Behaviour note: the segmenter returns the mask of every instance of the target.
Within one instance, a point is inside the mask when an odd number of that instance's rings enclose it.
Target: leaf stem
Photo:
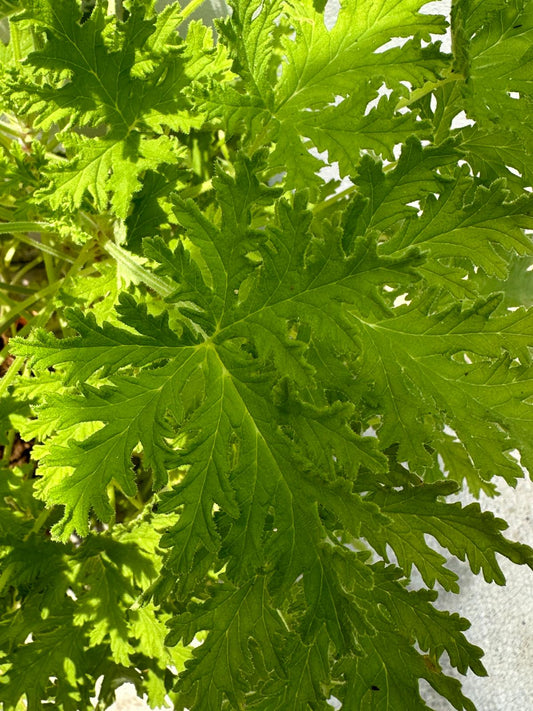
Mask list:
[[[35,222],[14,222],[0,223],[0,234],[17,234],[17,239],[25,243],[34,247],[47,254],[74,264],[74,259],[66,255],[62,252],[42,242],[40,242],[22,233],[37,232],[51,234],[57,234],[57,230],[54,229],[53,226],[47,223]]]
[[[114,15],[120,22],[123,18],[123,5],[122,0],[108,0],[108,15]]]
[[[9,466],[9,464],[13,448],[16,433],[14,429],[9,429],[7,437],[7,443],[4,447],[2,459],[2,464]]]
[[[213,189],[212,179],[209,179],[197,185],[192,186],[181,191],[179,194],[180,197],[185,199],[189,198],[193,198],[198,196]]]
[[[205,2],[205,0],[192,0],[181,10],[181,20],[180,24]]]
[[[17,303],[17,309],[6,318],[0,322],[0,333],[3,333],[12,323],[16,322],[22,312],[28,309],[38,301],[44,297],[50,296],[52,294],[57,290],[59,282],[55,282],[35,293],[22,302]]]
[[[311,208],[312,212],[316,215],[326,211],[333,206],[342,200],[348,197],[357,191],[357,186],[350,186],[344,190],[340,191],[329,198]]]
[[[53,296],[66,281],[76,275],[84,265],[90,251],[94,245],[92,242],[87,242],[63,279],[58,280],[53,284],[48,286],[46,289],[39,292],[38,296],[42,297],[45,291],[51,294],[46,305],[40,313],[31,321],[26,324],[18,333],[19,336],[23,336],[32,328],[40,327],[46,323],[55,309],[55,305]],[[25,359],[25,356],[17,356],[11,364],[8,370],[0,380],[0,396],[5,392],[16,376]],[[0,352],[0,362],[8,356],[9,352],[9,342]]]
[[[6,136],[12,140],[16,140],[21,139],[26,132],[19,126],[18,130],[10,125],[6,121],[11,118],[11,123],[13,123],[12,117],[8,117],[7,115],[3,115],[0,121],[0,134]]]
[[[51,514],[54,508],[44,508],[39,515],[35,520],[33,525],[30,531],[24,536],[23,540],[26,541],[29,539],[32,534],[36,533],[40,530]]]
[[[13,54],[15,61],[19,62],[21,59],[20,31],[15,22],[10,22],[9,26],[10,32],[10,37],[13,50]]]
[[[14,285],[21,280],[24,276],[30,272],[39,265],[40,265],[43,260],[42,254],[40,254],[29,262],[23,265],[13,276],[11,280],[11,285]],[[39,289],[34,289],[33,291],[29,291],[28,293],[34,293]]]
[[[108,240],[103,246],[103,249],[120,264],[127,268],[134,277],[141,281],[147,286],[151,288],[164,298],[168,296],[173,292],[173,288],[164,281],[149,271],[139,264],[131,257],[129,253],[118,245]]]
[[[0,281],[0,290],[4,291],[25,294],[35,294],[36,290],[28,287],[10,283]]]
[[[43,251],[43,256],[46,274],[49,282],[51,284],[55,283],[57,277],[55,263],[54,265],[53,257],[45,248]],[[44,232],[41,236],[41,244],[47,246],[47,238]]]

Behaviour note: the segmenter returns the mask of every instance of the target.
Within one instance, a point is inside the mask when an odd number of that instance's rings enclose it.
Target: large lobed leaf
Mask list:
[[[63,130],[62,138],[67,154],[67,160],[53,166],[50,185],[39,194],[56,210],[66,205],[78,209],[88,191],[99,211],[107,209],[109,192],[114,212],[123,218],[127,216],[132,195],[139,191],[145,171],[182,160],[186,154],[175,142],[160,138],[168,129],[187,132],[202,125],[204,115],[193,107],[187,97],[187,90],[193,81],[221,80],[229,75],[228,59],[221,45],[215,48],[208,29],[199,24],[191,25],[186,46],[175,31],[182,20],[175,6],[157,16],[148,17],[139,3],[126,22],[113,21],[99,4],[82,24],[76,0],[35,0],[25,5],[25,11],[16,20],[30,22],[34,28],[45,33],[47,40],[43,48],[30,53],[27,59],[28,70],[9,82],[9,92],[18,109],[35,117],[35,125],[46,129],[59,124]],[[35,70],[44,70],[45,81],[35,81]]]
[[[401,704],[422,676],[459,708],[472,708],[455,683],[430,669],[411,648],[407,631],[394,642],[382,605],[393,615],[417,615],[415,597],[402,597],[402,584],[391,577],[390,599],[377,582],[390,568],[372,570],[337,541],[338,530],[354,541],[361,535],[386,561],[390,544],[405,575],[417,565],[427,585],[457,590],[456,578],[424,540],[427,533],[489,580],[505,582],[494,556],[496,550],[517,562],[533,562],[529,548],[508,542],[501,534],[503,523],[474,507],[438,501],[456,490],[454,483],[429,485],[391,471],[405,460],[412,471],[438,477],[440,456],[454,479],[487,480],[495,473],[514,481],[521,469],[505,452],[519,446],[527,463],[530,455],[525,432],[531,417],[531,314],[526,310],[498,313],[499,297],[476,301],[467,309],[456,304],[435,311],[433,299],[417,297],[410,306],[391,308],[382,285],[415,286],[435,257],[407,248],[403,231],[382,244],[377,229],[358,227],[352,217],[363,192],[347,210],[343,225],[318,230],[302,193],[288,199],[259,181],[263,157],[237,159],[235,179],[220,171],[214,181],[219,210],[213,222],[192,201],[175,200],[175,213],[185,235],[173,252],[161,239],[145,239],[145,252],[170,288],[168,315],[153,316],[130,296],[122,295],[117,315],[126,327],[98,325],[93,317],[71,309],[67,315],[80,336],[60,341],[44,332],[14,346],[38,370],[54,365],[71,391],[47,397],[37,412],[53,436],[44,443],[39,491],[48,504],[64,504],[66,514],[52,530],[65,541],[74,531],[86,536],[91,509],[104,521],[112,515],[106,492],[112,482],[128,496],[136,495],[131,456],[140,444],[157,488],[166,484],[168,469],[178,470],[178,481],[161,496],[160,512],[181,512],[162,540],[169,550],[165,571],[179,583],[175,593],[182,599],[193,593],[208,568],[225,566],[226,587],[217,588],[207,601],[176,617],[174,641],[188,642],[196,629],[212,630],[183,678],[183,704],[199,708],[242,703],[261,668],[265,676],[263,693],[273,709],[299,705],[320,692],[311,681],[316,674],[338,678],[346,704],[362,703],[366,687],[354,680],[376,678],[372,665],[394,645],[400,656],[377,686],[388,683]],[[366,226],[385,221],[392,235],[396,226],[385,206],[405,179],[426,192],[428,180],[445,193],[450,183],[431,176],[432,161],[448,162],[449,151],[436,152],[430,160],[414,144],[408,172],[401,161],[383,195],[364,212]],[[422,648],[432,648],[436,660],[450,644],[452,662],[463,669],[468,655],[428,602],[420,597],[420,615],[437,615],[431,639],[427,625],[413,620]],[[519,233],[523,202],[501,205],[512,248],[526,246]],[[280,689],[281,678],[309,674],[310,687]],[[493,253],[493,232],[479,232],[480,252]],[[418,224],[418,235],[428,217],[407,211],[400,224]],[[454,427],[463,459],[451,447],[443,426]],[[360,433],[376,417],[381,423],[375,439]],[[257,229],[258,217],[275,206],[264,229]],[[74,434],[85,422],[92,425],[85,439]],[[329,643],[338,665],[328,671]],[[473,212],[468,198],[462,212],[464,222]],[[398,681],[408,668],[412,683]],[[353,580],[370,575],[362,589]],[[484,255],[472,252],[468,257],[478,263]],[[388,484],[394,475],[401,491]],[[270,611],[257,623],[260,608]]]
[[[505,523],[477,505],[449,501],[464,480],[473,492],[494,492],[497,476],[511,484],[533,465],[531,442],[533,312],[520,299],[526,289],[532,224],[527,126],[521,148],[515,140],[529,102],[530,6],[524,1],[456,2],[452,18],[453,58],[430,39],[445,29],[444,17],[421,14],[422,0],[345,1],[333,26],[325,26],[321,3],[235,0],[231,17],[218,24],[219,42],[199,23],[190,23],[185,41],[175,32],[183,17],[176,4],[157,15],[150,0],[126,1],[123,21],[107,15],[101,2],[82,16],[75,0],[31,0],[15,21],[41,35],[23,68],[11,66],[2,80],[11,93],[5,101],[50,136],[58,125],[66,157],[40,155],[50,182],[30,199],[50,217],[79,208],[85,225],[94,218],[95,242],[124,237],[121,246],[106,244],[106,254],[131,261],[144,284],[122,291],[113,310],[66,308],[60,315],[63,339],[44,330],[11,341],[13,353],[28,358],[27,371],[6,400],[0,436],[24,417],[23,435],[37,438],[38,477],[10,472],[3,486],[0,513],[6,608],[0,627],[3,697],[10,711],[25,692],[31,709],[47,698],[66,710],[88,703],[87,676],[132,674],[158,704],[175,683],[164,669],[189,655],[179,644],[197,646],[177,679],[173,700],[179,709],[328,709],[331,694],[347,709],[426,709],[418,684],[422,678],[459,710],[474,711],[459,682],[440,670],[443,653],[460,673],[485,674],[480,651],[465,638],[468,621],[434,608],[435,584],[458,592],[457,578],[431,540],[497,585],[505,582],[496,554],[533,567],[532,549],[504,538]],[[325,152],[351,182],[340,196],[323,183],[312,147]],[[464,109],[477,125],[451,130],[451,120]],[[126,525],[116,524],[118,501],[136,510]],[[406,587],[415,566],[426,587],[414,592]],[[24,172],[6,173],[19,194]],[[403,47],[390,46],[394,37],[408,38]]]

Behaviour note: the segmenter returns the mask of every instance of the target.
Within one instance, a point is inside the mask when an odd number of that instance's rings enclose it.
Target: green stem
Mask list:
[[[311,208],[314,215],[321,213],[328,210],[330,208],[351,195],[357,191],[357,186],[350,186],[344,190],[337,193],[323,202],[318,204]]]
[[[37,266],[44,260],[41,254],[38,257],[27,263],[16,272],[13,276],[11,280],[12,285],[17,283],[25,275]],[[35,293],[36,289],[32,291]]]
[[[0,305],[2,306],[6,306],[10,309],[18,308],[17,307],[21,303],[17,301],[10,298],[6,295],[2,294],[0,294]]]
[[[0,119],[0,136],[8,140],[3,142],[8,151],[12,146],[12,142],[23,138],[27,133],[22,127],[18,126],[16,128],[6,122],[8,116],[4,116],[2,121]]]
[[[12,222],[0,223],[0,234],[17,234],[17,239],[24,243],[32,246],[47,254],[74,264],[74,260],[60,251],[44,243],[34,239],[23,233],[33,232],[37,232],[49,234],[57,234],[57,230],[51,225],[47,223],[35,222]]]
[[[57,277],[55,265],[53,260],[53,256],[45,249],[50,246],[47,243],[47,238],[43,232],[41,235],[41,243],[45,248],[43,251],[43,256],[46,274],[49,283],[52,284],[55,282]]]
[[[9,319],[12,322],[7,324],[6,329],[11,327],[11,331],[13,326],[19,318],[23,318],[27,321],[31,320],[33,316],[32,312],[26,309],[20,307],[22,303],[9,299],[3,295],[0,295],[0,301],[2,304],[2,306],[7,306],[9,310],[8,313],[15,312],[16,314],[15,320],[12,320],[10,315]]]
[[[103,246],[104,250],[109,254],[120,264],[127,268],[130,273],[137,279],[142,282],[164,298],[168,296],[173,292],[173,288],[164,281],[140,265],[132,258],[128,252],[111,241],[107,241]]]
[[[192,0],[181,10],[181,23],[194,12],[198,8],[203,4],[205,0]]]
[[[9,221],[11,218],[12,214],[12,210],[3,205],[0,205],[0,219]]]
[[[33,46],[34,51],[37,50],[43,49],[44,44],[41,37],[36,30],[32,25],[31,29],[31,33]]]
[[[2,464],[8,466],[9,464],[13,448],[16,433],[14,429],[10,429],[8,433],[8,441],[4,448],[2,459]]]
[[[191,186],[193,187],[186,188],[179,193],[179,196],[184,199],[197,197],[198,196],[213,189],[212,179],[210,179],[197,185]]]
[[[13,53],[15,61],[20,62],[21,58],[20,31],[16,22],[10,22],[10,34],[11,44],[13,49]]]
[[[37,292],[22,302],[18,302],[16,311],[2,321],[0,323],[0,333],[2,333],[13,323],[17,321],[20,316],[21,312],[26,311],[37,302],[43,298],[52,295],[58,288],[58,282],[51,284]]]
[[[19,336],[25,336],[31,328],[37,328],[46,324],[55,309],[54,294],[68,279],[74,277],[84,265],[88,258],[90,252],[94,245],[92,242],[87,242],[64,278],[47,287],[46,292],[50,290],[51,298],[47,299],[47,304],[40,313],[18,333]],[[12,363],[8,370],[0,380],[0,397],[6,392],[8,387],[15,379],[20,368],[24,362],[25,356],[17,356]],[[10,351],[8,343],[0,352],[0,363],[6,358]],[[38,293],[42,296],[44,290]]]
[[[32,529],[24,536],[23,540],[26,541],[29,539],[32,534],[36,533],[40,530],[51,514],[54,508],[44,508],[39,515],[35,520]]]
[[[222,154],[229,163],[231,160],[228,148],[225,139],[225,135],[223,131],[218,131],[219,140],[216,147]]]
[[[22,302],[17,302],[17,308],[7,317],[0,322],[0,333],[2,333],[19,319],[22,313],[28,312],[29,308],[45,297],[55,294],[58,287],[57,283],[54,283],[37,292],[27,299]]]
[[[4,290],[8,292],[11,292],[25,294],[32,294],[36,293],[36,290],[28,287],[22,286],[15,284],[8,283],[0,281],[0,290]]]
[[[123,5],[122,0],[108,0],[108,15],[115,15],[116,19],[121,21],[123,18]]]

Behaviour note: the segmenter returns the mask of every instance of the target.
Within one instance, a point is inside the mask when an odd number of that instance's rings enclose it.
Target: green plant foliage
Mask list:
[[[504,536],[506,523],[475,503],[460,504],[454,496],[462,487],[492,495],[533,469],[530,265],[532,261],[531,132],[533,9],[528,0],[456,1],[451,20],[453,55],[441,50],[446,17],[419,12],[425,0],[344,0],[334,25],[325,25],[323,4],[306,0],[232,0],[232,13],[212,30],[188,18],[198,4],[155,11],[152,0],[82,3],[72,0],[0,2],[0,13],[9,17],[10,39],[2,48],[0,144],[0,219],[3,224],[0,303],[6,361],[0,408],[0,695],[3,711],[38,710],[47,702],[64,711],[88,708],[100,675],[99,709],[112,702],[114,687],[129,680],[157,706],[169,696],[176,709],[330,710],[333,696],[346,711],[423,711],[422,679],[459,711],[476,709],[439,663],[444,652],[459,673],[486,674],[479,649],[465,637],[469,622],[434,606],[438,586],[459,593],[458,582],[443,553],[465,561],[488,582],[505,585],[497,554],[533,568],[533,550]],[[322,178],[326,161],[337,164],[342,184]],[[452,119],[463,111],[474,124],[455,129]],[[414,568],[423,579],[418,590],[411,583]]]

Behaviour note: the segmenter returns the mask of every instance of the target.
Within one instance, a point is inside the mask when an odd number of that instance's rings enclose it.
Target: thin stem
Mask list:
[[[193,198],[198,196],[213,189],[213,185],[211,179],[205,181],[200,184],[192,186],[181,191],[178,195],[182,198]]]
[[[168,296],[173,292],[173,288],[164,281],[140,265],[132,258],[128,252],[111,241],[107,241],[103,246],[104,250],[114,258],[118,263],[127,268],[133,277],[141,281],[146,285],[151,288],[164,298]]]
[[[19,269],[13,276],[11,280],[11,285],[15,284],[25,275],[37,266],[43,261],[43,257],[40,253],[39,255],[30,262],[29,262]],[[32,289],[33,293],[38,290],[33,290]]]
[[[116,19],[121,21],[123,18],[123,5],[122,0],[108,0],[108,15],[115,15]]]
[[[323,202],[318,204],[311,208],[313,213],[315,215],[325,211],[351,195],[357,191],[357,186],[350,186],[344,190],[337,193]]]
[[[87,260],[89,253],[94,246],[92,242],[87,242],[81,251],[76,260],[63,279],[58,280],[55,284],[48,286],[46,291],[50,290],[51,298],[48,299],[47,304],[39,314],[35,317],[19,331],[18,336],[23,336],[27,334],[32,327],[37,328],[45,325],[55,309],[55,305],[53,296],[68,279],[74,277],[84,265]],[[4,393],[16,377],[25,360],[25,356],[17,356],[11,364],[8,370],[0,380],[0,397]],[[4,360],[10,352],[9,343],[0,351],[0,363]],[[44,290],[38,293],[42,296]]]
[[[60,251],[44,243],[34,239],[23,233],[34,232],[38,232],[50,234],[57,234],[57,230],[54,229],[53,226],[47,223],[35,222],[28,222],[23,221],[19,222],[14,222],[0,223],[0,234],[17,234],[17,239],[42,251],[50,255],[68,262],[74,263],[74,259],[66,255]]]
[[[12,214],[12,210],[3,205],[0,205],[0,219],[9,221],[11,218]]]
[[[26,311],[38,301],[45,297],[50,295],[57,291],[59,282],[55,282],[35,293],[22,302],[17,302],[17,310],[4,320],[0,322],[0,333],[2,333],[13,323],[17,321],[23,311]]]
[[[28,287],[10,283],[0,281],[0,290],[10,292],[25,294],[35,294],[37,290]]]
[[[21,302],[15,301],[10,299],[3,294],[0,295],[0,299],[2,306],[6,306],[9,310],[8,313],[15,313],[16,315],[14,320],[10,318],[9,319],[10,322],[6,325],[6,330],[11,327],[11,331],[13,328],[13,326],[19,318],[23,318],[27,321],[32,319],[33,315],[30,311],[24,308],[21,308]]]
[[[33,526],[29,532],[24,536],[23,540],[26,541],[29,539],[32,534],[36,533],[40,530],[51,514],[54,509],[52,508],[44,508],[39,515],[35,520]]]
[[[223,131],[219,131],[218,134],[219,140],[216,147],[220,150],[224,157],[229,163],[230,159],[231,161],[230,156],[226,142],[226,138]]]
[[[8,296],[4,294],[0,294],[0,302],[2,306],[6,306],[10,308],[11,309],[13,309],[20,305],[20,302],[16,300],[12,299]]]
[[[46,274],[49,282],[51,284],[55,282],[57,277],[56,270],[52,255],[45,248],[43,251],[43,256]],[[47,243],[47,237],[45,237],[45,233],[41,233],[41,244],[46,247],[50,247]]]
[[[10,22],[10,34],[11,44],[13,49],[13,53],[15,61],[19,62],[21,59],[20,31],[16,22]]]
[[[42,49],[44,45],[41,37],[36,30],[32,25],[31,30],[31,32],[33,47],[34,50],[38,50]]]
[[[192,0],[181,10],[181,23],[194,12],[198,8],[203,4],[205,0]]]
[[[16,433],[14,429],[10,429],[8,433],[8,438],[7,436],[8,441],[4,448],[2,459],[2,463],[7,466],[9,464],[12,452],[15,439]]]

